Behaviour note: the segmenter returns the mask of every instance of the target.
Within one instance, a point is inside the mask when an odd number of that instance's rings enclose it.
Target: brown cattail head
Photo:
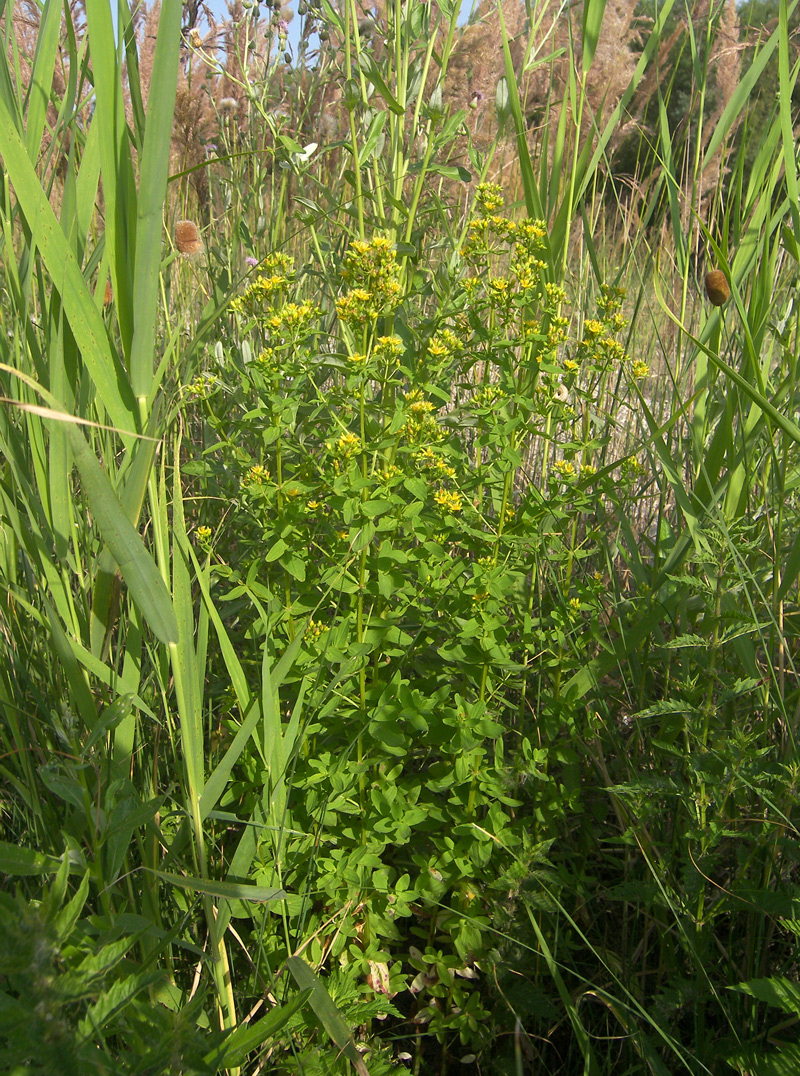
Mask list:
[[[112,302],[113,298],[113,291],[111,283],[108,279],[105,284],[104,299],[104,306],[108,306]]]
[[[180,253],[190,257],[199,255],[203,252],[204,247],[199,235],[197,227],[192,221],[184,220],[176,222],[175,229],[175,244]]]
[[[724,273],[720,270],[713,270],[706,275],[705,282],[706,292],[709,300],[712,304],[719,307],[725,304],[730,296],[730,291],[728,283]]]

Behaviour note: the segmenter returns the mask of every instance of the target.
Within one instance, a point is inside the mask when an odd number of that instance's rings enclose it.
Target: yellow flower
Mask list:
[[[247,484],[262,486],[269,481],[270,475],[269,471],[261,465],[253,465],[248,471],[245,480]]]
[[[361,441],[359,437],[353,433],[348,432],[340,436],[336,444],[338,452],[347,459],[361,450]]]
[[[455,514],[461,511],[463,506],[463,498],[461,494],[455,491],[438,490],[435,494],[435,500],[438,506],[445,511]]]
[[[554,467],[555,471],[563,478],[567,480],[571,479],[575,477],[576,471],[574,464],[571,461],[560,460],[555,462]]]
[[[481,210],[486,214],[492,214],[503,207],[504,202],[501,185],[495,183],[486,182],[478,184],[476,191],[476,200]]]

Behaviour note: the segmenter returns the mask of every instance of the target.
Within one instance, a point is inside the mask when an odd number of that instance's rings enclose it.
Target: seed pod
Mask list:
[[[706,292],[709,300],[712,304],[719,307],[725,304],[730,296],[730,291],[728,283],[724,274],[721,270],[713,270],[706,275],[705,282]]]
[[[189,256],[197,255],[203,252],[204,247],[199,235],[197,227],[192,221],[184,220],[176,222],[175,229],[175,243],[179,253]]]

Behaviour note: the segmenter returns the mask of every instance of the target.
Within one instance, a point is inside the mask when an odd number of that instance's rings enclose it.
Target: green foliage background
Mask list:
[[[232,7],[221,53],[175,0],[144,15],[119,8],[119,34],[101,0],[66,9],[3,6],[0,100],[2,295],[0,446],[0,1066],[12,1073],[393,1072],[784,1073],[797,1062],[797,784],[798,448],[796,284],[800,235],[796,150],[795,4],[741,8],[738,82],[725,84],[715,65],[726,7],[630,9],[631,61],[616,96],[597,97],[611,10],[593,1],[557,18],[547,5],[481,10],[462,28],[457,4],[305,4],[298,53],[291,59],[280,11]],[[723,271],[731,296],[721,307],[707,301],[702,278],[712,266]],[[547,98],[536,97],[537,71],[548,72]]]

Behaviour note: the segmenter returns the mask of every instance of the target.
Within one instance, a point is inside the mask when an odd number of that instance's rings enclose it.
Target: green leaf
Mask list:
[[[261,711],[259,705],[253,705],[249,713],[238,729],[232,742],[206,782],[200,799],[199,810],[201,819],[205,819],[217,804],[225,789],[233,767],[240,756],[261,718]]]
[[[100,532],[117,564],[133,599],[156,636],[165,644],[176,643],[178,638],[178,627],[169,592],[151,556],[145,548],[140,536],[124,511],[108,479],[83,435],[75,425],[69,424],[68,430],[75,463],[79,471],[92,514]]]
[[[288,544],[284,539],[280,538],[273,543],[264,556],[264,560],[267,564],[273,562],[281,557],[289,548]]]
[[[35,159],[40,152],[47,110],[50,100],[61,25],[62,5],[58,0],[48,0],[44,5],[38,28],[34,58],[31,70],[27,96],[27,113],[26,146],[30,159]]]
[[[227,900],[242,900],[260,903],[270,902],[286,898],[285,890],[249,884],[220,880],[203,879],[150,869],[156,875],[162,880],[182,889]]]
[[[134,301],[134,328],[130,358],[131,385],[136,398],[144,398],[149,394],[153,379],[159,297],[158,286],[162,244],[162,221],[169,169],[175,95],[179,65],[182,7],[181,0],[162,0],[150,83],[159,90],[149,95],[136,216],[136,254],[133,295]]]
[[[242,1065],[250,1053],[261,1046],[270,1038],[276,1036],[305,1004],[313,991],[309,988],[302,991],[288,1002],[274,1008],[255,1023],[239,1026],[224,1043],[221,1055],[208,1055],[206,1060],[215,1064],[220,1068],[232,1069]]]
[[[113,425],[122,432],[134,425],[138,413],[126,374],[110,346],[103,322],[64,233],[54,214],[20,138],[2,95],[0,95],[0,155],[13,187],[18,204],[35,238],[36,245],[54,287],[61,297],[63,308],[84,363]]]
[[[582,71],[584,75],[588,72],[593,62],[598,43],[606,5],[606,0],[584,0],[582,18],[582,55],[581,59]]]
[[[30,876],[57,872],[62,864],[61,859],[7,842],[0,841],[0,871],[10,876]]]
[[[368,80],[373,83],[378,93],[384,100],[391,111],[400,116],[404,115],[405,110],[391,92],[376,62],[370,53],[363,51],[359,55],[359,66]]]
[[[747,981],[731,988],[780,1009],[785,1012],[800,1016],[800,986],[784,977],[774,977]]]
[[[359,1076],[369,1076],[367,1068],[357,1051],[348,1026],[339,1010],[334,1003],[325,987],[323,982],[312,968],[300,957],[292,956],[287,959],[287,966],[299,987],[304,990],[310,990],[309,1001],[314,1012],[335,1045],[353,1065]]]
[[[106,734],[118,726],[131,711],[133,700],[133,694],[125,694],[120,696],[108,705],[94,724],[82,750],[82,754],[86,755]]]

